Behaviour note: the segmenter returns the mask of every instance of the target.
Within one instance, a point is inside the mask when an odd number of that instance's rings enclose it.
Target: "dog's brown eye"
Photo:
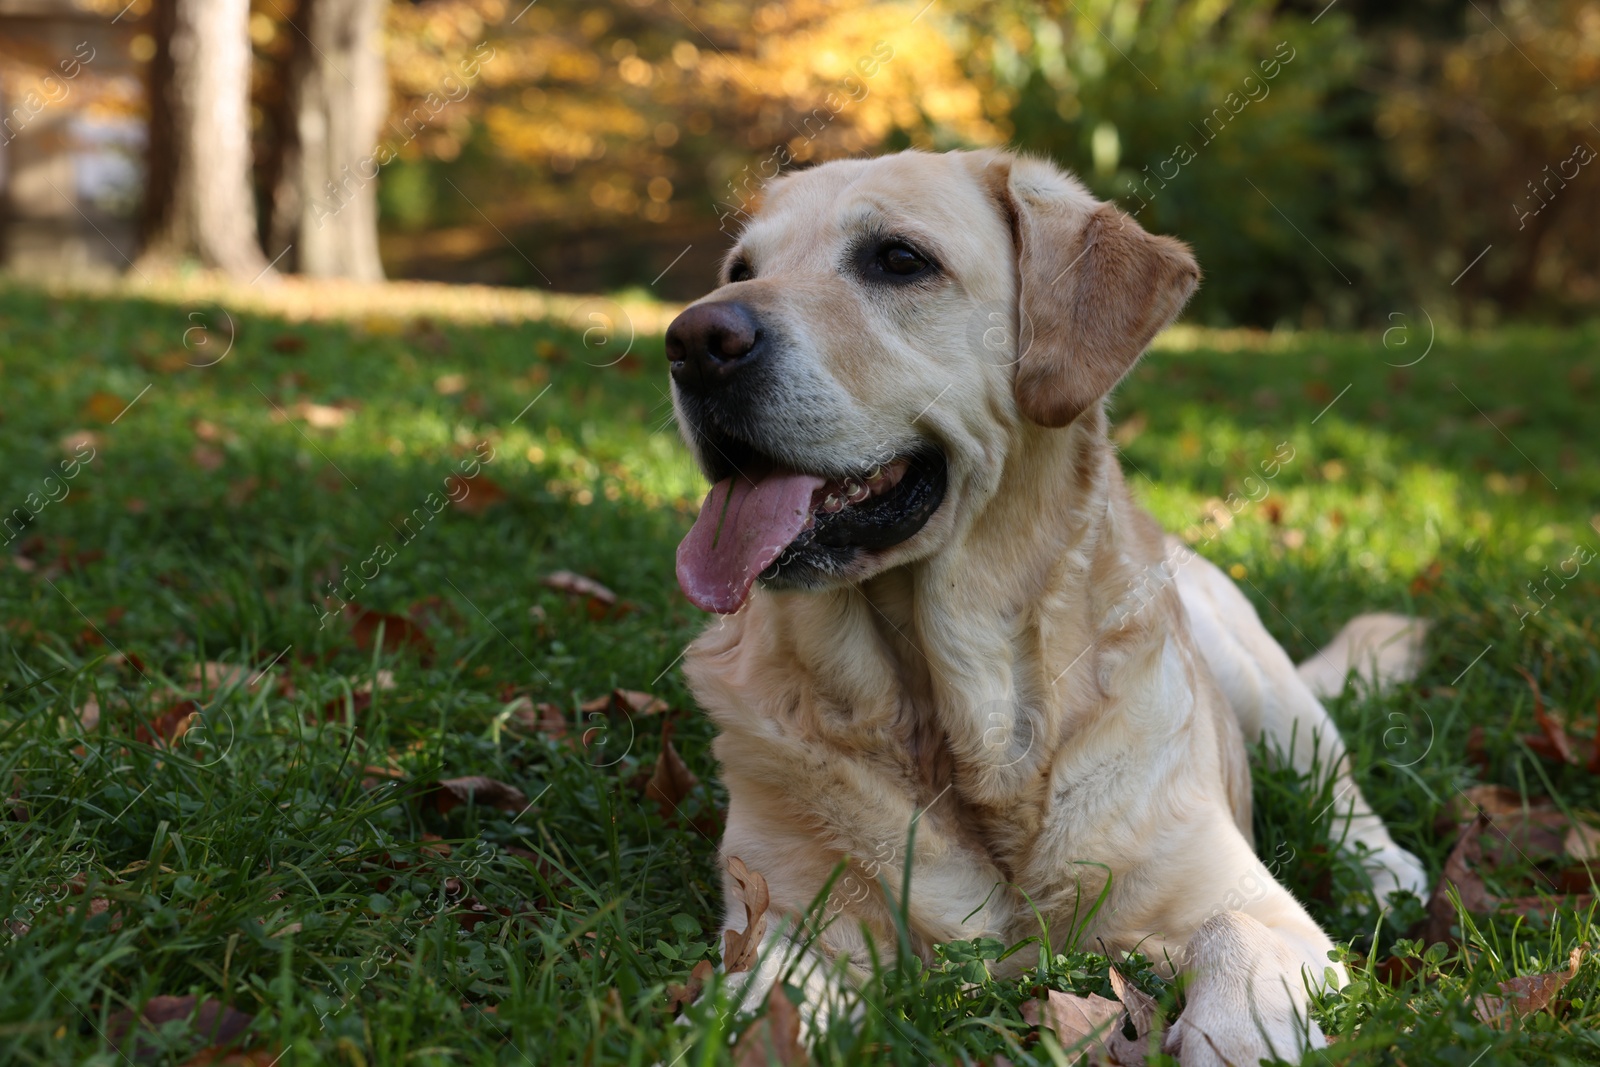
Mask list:
[[[879,254],[879,262],[888,273],[903,277],[915,276],[928,268],[928,261],[908,246],[901,244],[891,244],[884,247]]]
[[[752,279],[754,275],[748,264],[741,260],[734,263],[729,271],[729,282],[734,283],[746,281]]]

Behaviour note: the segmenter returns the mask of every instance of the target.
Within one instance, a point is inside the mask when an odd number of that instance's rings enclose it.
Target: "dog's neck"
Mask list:
[[[1129,545],[1160,554],[1128,498],[1107,434],[1104,412],[1096,406],[1065,429],[1021,428],[1008,454],[1028,459],[1009,462],[968,521],[934,557],[888,571],[858,585],[819,592],[758,592],[746,611],[707,633],[686,666],[706,710],[726,727],[739,727],[741,715],[798,714],[815,720],[820,731],[901,736],[921,789],[936,791],[959,766],[960,792],[978,806],[1009,804],[1039,779],[1038,766],[1072,725],[1071,708],[1091,709],[1099,703],[1098,648],[1116,597],[1125,594],[1137,569],[1127,561]],[[772,693],[755,684],[713,695],[701,684],[696,659],[736,647],[751,668],[737,673],[754,683],[766,676],[765,661],[801,692]]]

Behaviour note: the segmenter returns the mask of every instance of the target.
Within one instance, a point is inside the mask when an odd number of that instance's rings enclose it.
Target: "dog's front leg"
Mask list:
[[[1305,1051],[1325,1046],[1325,1037],[1310,1014],[1310,991],[1344,983],[1344,969],[1326,959],[1332,943],[1285,890],[1274,884],[1268,896],[1245,910],[1219,911],[1202,923],[1188,941],[1182,970],[1188,975],[1187,1004],[1168,1037],[1165,1050],[1177,1053],[1184,1067],[1245,1067],[1270,1056],[1297,1062]]]
[[[1213,915],[1191,938],[1184,970],[1190,976],[1186,1006],[1165,1042],[1165,1051],[1177,1054],[1183,1067],[1246,1067],[1268,1057],[1298,1061],[1307,1050],[1324,1047],[1326,1039],[1309,1013],[1308,976],[1299,953],[1275,931],[1245,912],[1233,911]]]

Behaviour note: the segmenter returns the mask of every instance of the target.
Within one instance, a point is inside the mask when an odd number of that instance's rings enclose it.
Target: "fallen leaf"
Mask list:
[[[362,788],[368,790],[373,789],[384,783],[402,780],[406,777],[406,772],[400,768],[386,765],[370,764],[363,768]]]
[[[140,722],[135,729],[135,737],[138,741],[155,746],[173,746],[187,733],[194,718],[204,710],[195,700],[182,699],[169,704],[153,714],[148,725]]]
[[[1482,994],[1473,999],[1474,1014],[1481,1021],[1495,1028],[1507,1028],[1513,1020],[1544,1010],[1554,998],[1576,975],[1589,945],[1586,941],[1571,951],[1568,966],[1564,971],[1512,978],[1499,983],[1500,995]]]
[[[381,631],[382,651],[392,653],[407,649],[413,651],[425,666],[431,661],[435,652],[432,643],[423,629],[404,617],[375,611],[352,602],[348,605],[355,643],[361,651],[370,652],[379,644]]]
[[[735,893],[745,907],[746,921],[743,931],[724,929],[724,973],[733,974],[750,970],[757,960],[767,924],[766,911],[770,901],[769,891],[765,878],[757,872],[751,872],[738,857],[728,857],[727,868],[735,883]]]
[[[351,412],[341,407],[320,404],[302,400],[291,409],[291,413],[313,428],[322,429],[336,429],[345,425],[349,418]]]
[[[96,431],[84,429],[72,431],[59,438],[58,445],[63,453],[78,455],[86,449],[95,454],[104,444],[104,438],[102,434]]]
[[[668,711],[669,707],[665,701],[646,692],[621,689],[615,689],[612,694],[613,703],[619,711],[635,715],[652,715]]]
[[[1421,572],[1414,577],[1410,585],[1410,591],[1413,596],[1421,596],[1432,592],[1438,587],[1444,572],[1443,563],[1435,559]]]
[[[106,1038],[114,1048],[137,1059],[150,1059],[161,1055],[160,1047],[144,1036],[163,1028],[166,1024],[182,1020],[188,1022],[194,1036],[213,1046],[225,1046],[238,1040],[253,1022],[253,1016],[236,1010],[210,998],[202,1000],[193,995],[153,997],[137,1012],[127,1009],[114,1013],[107,1022]]]
[[[101,708],[96,696],[91,693],[77,710],[77,716],[83,731],[87,733],[97,728],[101,717]]]
[[[714,975],[714,968],[709,960],[701,959],[691,970],[688,981],[684,984],[669,984],[668,989],[669,1011],[676,1014],[684,1007],[698,1000],[706,985]]]
[[[1138,1057],[1137,1062],[1142,1062],[1147,1053],[1151,1033],[1160,1029],[1158,1005],[1155,999],[1126,979],[1114,965],[1109,970],[1109,978],[1116,996],[1127,1008],[1130,1020],[1137,1034],[1136,1039],[1127,1039],[1120,1029],[1113,1034],[1110,1047],[1114,1057],[1119,1063],[1135,1062],[1131,1057],[1135,1052]],[[1128,1047],[1124,1050],[1117,1041],[1128,1042]]]
[[[507,726],[529,733],[541,733],[558,739],[567,736],[569,724],[566,715],[558,705],[546,702],[535,703],[526,695],[513,700],[507,710]]]
[[[1516,865],[1521,860],[1540,860],[1561,858],[1564,851],[1562,842],[1570,820],[1546,797],[1523,797],[1519,791],[1501,785],[1479,785],[1460,792],[1444,810],[1435,825],[1439,832],[1444,833],[1481,813],[1487,816],[1493,833],[1489,835],[1482,859],[1491,868]]]
[[[211,691],[246,684],[254,675],[254,669],[242,665],[210,661],[190,665],[188,679],[191,687]]]
[[[1541,730],[1541,735],[1525,735],[1523,741],[1538,754],[1562,763],[1575,764],[1579,762],[1573,753],[1571,743],[1562,724],[1546,711],[1539,686],[1529,671],[1519,666],[1517,670],[1525,678],[1532,690],[1534,701],[1533,715]]]
[[[1094,993],[1083,997],[1049,989],[1046,998],[1027,1001],[1021,1005],[1021,1015],[1026,1022],[1052,1030],[1060,1045],[1067,1050],[1083,1050],[1090,1044],[1101,1045],[1107,1037],[1119,1030],[1125,1006]]]
[[[463,392],[467,386],[467,379],[464,374],[452,373],[439,376],[434,382],[434,389],[440,396],[449,396]]]
[[[446,494],[450,501],[450,506],[461,513],[474,516],[482,515],[495,505],[507,499],[508,495],[504,489],[485,475],[480,475],[470,480],[459,475],[452,475],[446,479]],[[459,498],[455,490],[459,486],[463,491]]]
[[[668,820],[676,812],[680,812],[679,805],[698,784],[698,779],[689,769],[671,742],[672,723],[668,721],[663,730],[663,746],[653,772],[644,789],[645,797],[655,802],[663,818]]]
[[[87,398],[81,410],[85,417],[103,423],[110,423],[121,415],[127,406],[127,402],[117,395],[103,391],[96,391]]]
[[[671,710],[665,701],[646,692],[627,690],[618,688],[608,694],[583,702],[579,710],[585,714],[618,714],[650,716]]]
[[[282,354],[296,354],[306,349],[306,341],[302,336],[295,334],[283,334],[274,338],[270,343],[270,347],[275,351]]]
[[[545,576],[541,581],[542,585],[575,598],[581,597],[597,602],[608,609],[617,603],[617,595],[604,585],[594,580],[567,570],[560,570]]]
[[[1586,863],[1600,859],[1600,829],[1581,823],[1573,823],[1568,828],[1563,840],[1563,849],[1567,856],[1575,860]]]
[[[1482,864],[1482,849],[1479,837],[1490,827],[1490,818],[1481,811],[1473,821],[1464,825],[1446,860],[1444,868],[1428,902],[1423,937],[1425,943],[1452,942],[1451,930],[1456,920],[1456,911],[1449,897],[1449,888],[1455,885],[1464,909],[1472,913],[1484,913],[1492,910],[1493,902],[1478,870]]]
[[[517,814],[525,810],[528,804],[525,794],[514,786],[484,776],[468,776],[440,781],[430,789],[436,809],[443,814],[470,802],[480,807],[492,807]]]
[[[782,983],[775,983],[767,997],[767,1011],[741,1034],[731,1050],[734,1067],[767,1067],[774,1063],[789,1067],[810,1063],[809,1055],[800,1041],[800,1019],[797,1011],[784,992]]]
[[[1515,814],[1529,808],[1539,808],[1549,803],[1543,798],[1524,798],[1519,790],[1504,785],[1490,784],[1479,784],[1460,791],[1458,795],[1446,809],[1449,823],[1453,825],[1474,818],[1479,811],[1493,818]]]

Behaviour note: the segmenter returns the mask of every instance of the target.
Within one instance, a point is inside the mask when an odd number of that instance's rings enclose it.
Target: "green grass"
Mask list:
[[[659,338],[643,337],[612,367],[561,325],[356,319],[293,322],[234,311],[237,340],[221,362],[184,332],[215,309],[114,295],[57,297],[0,287],[0,507],[43,501],[77,431],[94,431],[94,455],[8,544],[0,574],[0,781],[9,797],[0,850],[0,911],[14,923],[0,957],[0,1063],[127,1063],[104,1039],[118,1013],[160,994],[215,999],[255,1018],[247,1041],[263,1063],[721,1063],[737,1022],[708,1002],[675,1027],[664,990],[718,948],[717,789],[708,726],[695,712],[674,662],[703,619],[675,590],[672,552],[704,490],[670,426]],[[1435,622],[1422,679],[1389,698],[1336,705],[1369,799],[1436,874],[1455,834],[1445,809],[1475,782],[1502,782],[1576,812],[1600,809],[1600,778],[1541,758],[1520,738],[1536,729],[1525,667],[1555,706],[1581,717],[1597,704],[1600,562],[1549,588],[1541,611],[1525,591],[1581,546],[1600,551],[1600,468],[1593,462],[1600,328],[1441,336],[1423,362],[1377,337],[1184,335],[1151,355],[1116,397],[1130,483],[1163,520],[1241,578],[1270,630],[1300,658],[1361,609],[1411,610]],[[1427,949],[1419,976],[1394,988],[1376,981],[1363,960],[1426,952],[1402,936],[1415,904],[1382,923],[1358,876],[1328,847],[1329,821],[1314,785],[1265,769],[1257,777],[1259,849],[1349,951],[1356,982],[1318,1007],[1336,1041],[1325,1061],[1487,1064],[1600,1061],[1600,964],[1586,961],[1558,1009],[1502,1031],[1475,1022],[1468,1000],[1506,977],[1562,967],[1571,947],[1600,937],[1575,897],[1533,915],[1468,920],[1460,947]],[[835,1028],[815,1055],[822,1062],[1055,1062],[1016,1010],[1037,985],[1110,994],[1105,959],[1061,943],[1023,983],[990,980],[980,961],[1003,946],[953,946],[938,966],[891,965],[866,991],[858,1025]],[[481,471],[506,497],[479,513],[446,507],[403,543],[395,528],[484,444],[494,455]],[[318,619],[333,579],[368,610],[421,619],[426,649]],[[642,795],[670,721],[673,743],[702,782],[670,820]],[[442,805],[429,783],[475,774],[515,785],[529,806]],[[539,580],[559,568],[599,578],[632,607],[600,617]],[[655,692],[675,710],[650,716],[583,712],[580,703],[617,687]],[[520,697],[559,705],[570,724],[565,738],[515,726]],[[1530,895],[1545,876],[1517,860],[1488,874],[1504,895]],[[245,665],[243,677],[195,694],[187,680],[202,661]],[[199,725],[170,747],[158,738],[181,700],[199,701]],[[1198,526],[1208,499],[1252,495],[1227,528]],[[173,1034],[145,1038],[147,1061],[184,1063],[191,1044]],[[308,424],[301,401],[348,407],[342,426]],[[1245,483],[1279,448],[1294,450],[1269,481]],[[1178,992],[1146,973],[1139,980],[1172,1004]],[[92,696],[101,711],[92,729],[79,716]]]

